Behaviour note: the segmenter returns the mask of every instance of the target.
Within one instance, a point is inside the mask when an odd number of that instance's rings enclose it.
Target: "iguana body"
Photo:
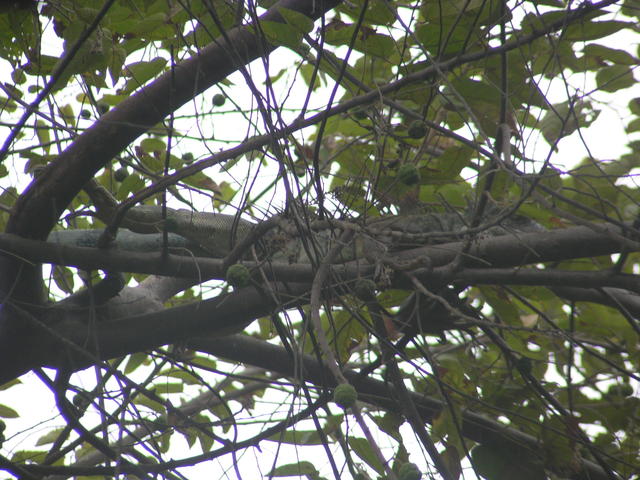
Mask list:
[[[349,228],[355,230],[354,240],[344,247],[337,261],[342,262],[379,255],[391,251],[411,248],[430,243],[441,243],[462,238],[467,230],[465,218],[456,213],[424,214],[372,218],[365,221],[311,221],[310,228],[311,234],[305,233],[306,239],[314,239],[304,244],[302,236],[291,221],[283,218],[261,241],[262,251],[271,260],[292,263],[309,263],[307,251],[323,256],[339,238],[341,229]],[[249,236],[257,224],[231,215],[167,208],[164,221],[161,207],[144,205],[133,207],[127,211],[121,223],[126,229],[141,235],[135,235],[123,229],[117,238],[116,248],[146,251],[161,250],[162,236],[149,234],[162,232],[164,224],[171,234],[168,246],[188,249],[198,246],[203,250],[203,254],[215,258],[225,258],[236,244]],[[50,237],[51,241],[82,246],[96,246],[100,231],[84,230],[54,231]],[[531,220],[520,217],[508,220],[509,226],[492,227],[486,231],[491,235],[505,234],[511,231],[534,231],[542,228]],[[110,218],[103,218],[107,223]]]

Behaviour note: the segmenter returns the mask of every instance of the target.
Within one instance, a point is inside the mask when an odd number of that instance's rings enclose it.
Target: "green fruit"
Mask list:
[[[225,95],[221,94],[217,94],[213,96],[212,100],[212,104],[219,107],[224,105],[226,101],[226,99]]]
[[[421,480],[422,474],[416,464],[410,463],[406,463],[401,466],[398,472],[398,480]]]
[[[129,174],[127,168],[123,167],[122,167],[115,170],[114,175],[114,179],[118,182],[122,182],[127,178]]]
[[[358,120],[363,120],[368,118],[367,110],[362,108],[360,109],[354,110],[352,113],[353,117]]]
[[[521,375],[526,376],[531,375],[533,367],[531,359],[527,357],[523,356],[518,358],[515,365],[518,370],[521,374]]]
[[[90,111],[86,109],[82,109],[80,113],[80,117],[84,119],[88,119],[91,118],[91,113]]]
[[[250,273],[247,267],[241,264],[235,264],[230,266],[227,270],[226,275],[226,279],[228,283],[232,286],[237,288],[242,287],[249,285],[250,281]]]
[[[409,186],[418,184],[421,180],[421,176],[419,171],[415,165],[409,164],[404,164],[398,169],[397,176],[398,180],[402,183]]]
[[[613,384],[608,388],[607,395],[608,396],[628,397],[633,395],[634,391],[632,386],[626,383],[621,384]]]
[[[99,102],[97,105],[97,109],[100,115],[107,113],[109,110],[109,106],[108,104],[103,102]]]
[[[357,399],[357,392],[353,386],[345,383],[346,384],[341,384],[336,387],[333,394],[333,402],[345,409],[349,408],[354,406]]]
[[[360,299],[364,301],[369,301],[375,299],[376,291],[376,286],[375,282],[369,279],[360,278],[355,282],[353,290],[354,294]]]
[[[410,124],[408,131],[408,135],[412,138],[417,139],[423,138],[427,132],[427,128],[423,121],[416,120]]]
[[[76,394],[73,398],[72,401],[73,405],[80,409],[82,409],[86,408],[89,404],[90,403],[87,398],[80,394]]]
[[[20,85],[25,83],[26,81],[26,76],[24,70],[20,68],[17,68],[12,72],[11,76],[14,83]]]
[[[181,158],[185,164],[189,164],[193,162],[194,161],[194,157],[192,153],[190,152],[186,152],[188,153],[184,153]]]

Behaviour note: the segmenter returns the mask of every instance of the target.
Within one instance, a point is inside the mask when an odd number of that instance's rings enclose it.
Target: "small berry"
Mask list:
[[[418,139],[422,138],[426,135],[427,131],[426,125],[421,120],[417,120],[412,122],[408,130],[408,135],[414,139]]]
[[[628,397],[633,395],[634,391],[632,386],[626,383],[621,384],[613,384],[609,387],[606,395],[609,396]]]
[[[333,394],[333,400],[336,404],[345,409],[349,408],[354,406],[357,399],[357,392],[353,386],[345,383],[346,384],[341,384],[336,387]]]
[[[212,100],[212,104],[219,107],[224,105],[226,101],[226,99],[225,95],[221,94],[217,94],[213,96]]]
[[[109,106],[108,104],[103,102],[99,102],[97,105],[97,109],[100,115],[107,113],[109,110]]]
[[[368,114],[366,109],[360,108],[361,109],[354,110],[352,113],[353,117],[358,120],[364,120],[368,118]]]
[[[516,360],[516,367],[521,374],[524,375],[531,375],[533,367],[533,365],[531,359],[527,357],[523,356]]]
[[[411,164],[404,164],[398,169],[397,176],[398,180],[402,183],[409,186],[414,185],[419,183],[421,179],[420,173],[416,166]]]
[[[410,463],[404,463],[400,468],[398,472],[398,480],[421,480],[422,474],[416,464]]]
[[[226,279],[228,283],[232,286],[237,288],[242,287],[249,285],[250,281],[250,273],[247,267],[241,264],[235,264],[230,266],[227,270],[226,275]]]
[[[127,168],[123,167],[121,167],[114,171],[114,179],[118,182],[122,182],[127,178],[129,174]]]
[[[376,286],[375,282],[369,279],[360,278],[355,282],[353,291],[356,296],[361,300],[365,301],[369,301],[374,299],[376,294]]]

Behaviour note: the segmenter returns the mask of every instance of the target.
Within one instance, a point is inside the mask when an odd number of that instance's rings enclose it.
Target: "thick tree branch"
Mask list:
[[[242,65],[272,52],[276,47],[266,43],[262,37],[253,33],[255,26],[240,26],[226,33],[227,42],[222,38],[218,38],[194,56],[176,65],[172,71],[167,72],[108,112],[73,142],[44,173],[34,180],[17,202],[6,231],[30,238],[44,238],[53,227],[62,212],[84,185],[95,173],[148,129],[162,121],[167,115],[237,70]],[[285,8],[297,11],[315,20],[339,4],[340,0],[281,0],[260,17],[260,21],[283,21],[278,9]]]
[[[609,225],[598,225],[599,231],[583,226],[532,233],[491,237],[476,241],[467,252],[469,268],[456,272],[450,272],[445,268],[461,250],[463,242],[432,245],[388,254],[389,262],[395,264],[409,263],[420,257],[428,258],[434,270],[427,273],[440,281],[468,280],[481,283],[514,284],[572,284],[583,287],[596,286],[609,286],[636,290],[638,286],[635,275],[608,275],[596,272],[558,272],[551,270],[498,270],[531,264],[615,254],[624,251],[639,251],[640,244],[624,237],[620,228]],[[163,260],[159,253],[126,252],[115,249],[99,249],[61,245],[26,239],[10,234],[0,234],[0,248],[7,254],[36,263],[48,263],[76,267],[83,270],[108,270],[174,276],[202,281],[213,278],[224,279],[223,261],[219,259],[170,255]],[[312,265],[274,263],[264,270],[268,279],[298,282],[312,282],[314,274]],[[344,265],[335,265],[331,267],[336,274],[349,278],[373,273],[372,267],[352,262]],[[248,267],[256,267],[256,263],[244,262]]]
[[[235,335],[223,339],[200,337],[189,342],[189,347],[220,357],[270,370],[286,376],[299,376],[301,367],[304,374],[303,380],[326,388],[336,386],[326,373],[324,366],[309,354],[293,361],[284,348],[245,336]],[[465,436],[480,443],[499,445],[506,451],[514,452],[524,450],[529,452],[524,458],[536,458],[540,449],[538,440],[534,437],[507,427],[484,416],[465,409],[462,414],[462,431]],[[380,407],[401,413],[397,401],[389,396],[388,386],[383,382],[362,376],[354,371],[344,371],[345,377],[358,390],[359,398]],[[423,418],[429,421],[447,406],[436,398],[410,392],[411,397]],[[610,480],[605,472],[593,462],[582,460],[581,469],[570,477],[577,480]]]

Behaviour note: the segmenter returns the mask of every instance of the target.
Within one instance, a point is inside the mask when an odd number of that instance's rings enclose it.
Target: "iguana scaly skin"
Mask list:
[[[278,226],[267,233],[262,240],[263,252],[269,260],[292,263],[309,263],[308,251],[322,258],[336,242],[341,230],[347,228],[355,230],[354,240],[343,248],[336,261],[340,263],[360,258],[364,259],[379,258],[388,252],[412,248],[430,243],[440,243],[462,239],[468,231],[464,217],[456,213],[426,213],[401,216],[373,218],[363,221],[317,221],[310,224],[310,233],[300,234],[292,222],[282,219]],[[162,232],[164,227],[178,237],[170,237],[170,246],[190,247],[180,239],[186,239],[203,249],[209,257],[225,258],[234,246],[249,236],[257,224],[231,215],[167,208],[165,220],[160,206],[141,205],[130,208],[123,217],[121,225],[130,231],[146,235]],[[117,210],[117,203],[111,194],[95,181],[84,188],[95,203],[100,218],[106,223],[111,223]],[[541,231],[542,227],[527,217],[511,217],[500,225],[486,229],[482,234],[491,236],[517,232]],[[55,231],[49,239],[55,242],[88,246],[96,240],[96,232],[87,230],[84,239],[81,231]],[[131,250],[125,244],[129,242],[145,244],[139,237],[129,234],[118,238],[118,243],[126,249]],[[160,240],[156,239],[139,249],[149,248],[160,249]]]

